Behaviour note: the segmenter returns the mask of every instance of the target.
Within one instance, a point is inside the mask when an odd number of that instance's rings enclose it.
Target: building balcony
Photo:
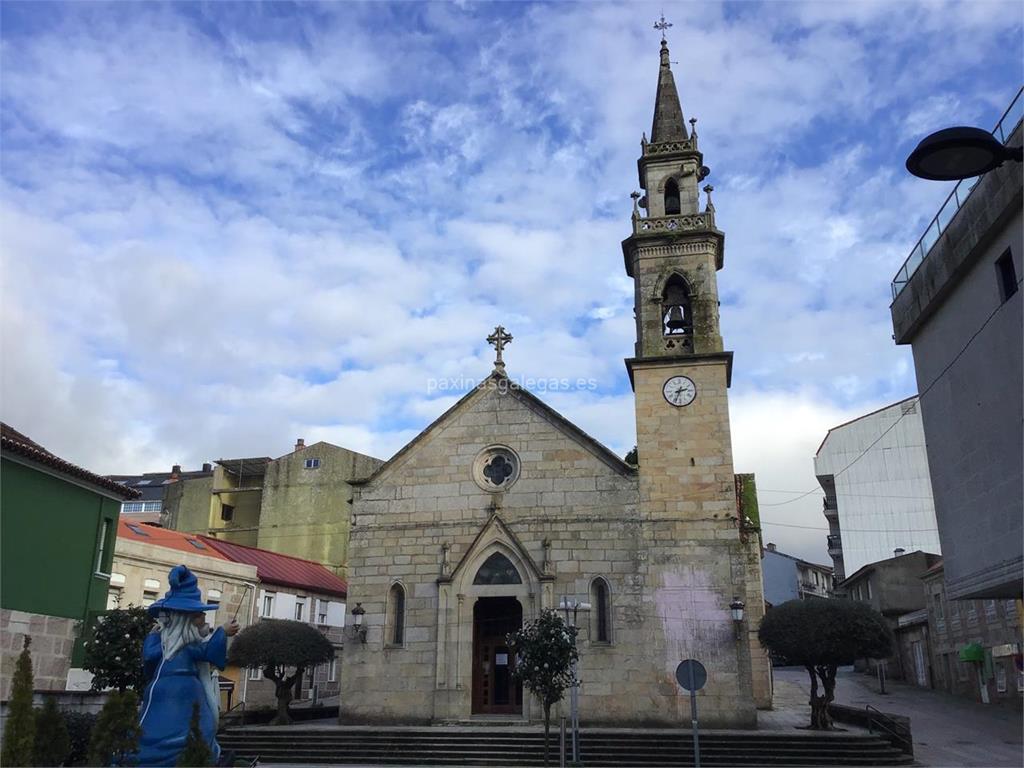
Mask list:
[[[829,556],[842,554],[841,536],[837,534],[838,535],[826,535],[828,552]]]
[[[927,258],[957,214],[967,201],[982,177],[976,177],[958,182],[929,225],[892,281],[892,294],[894,301],[910,281],[915,272]],[[1024,115],[1024,87],[1017,94],[992,131],[993,136],[1006,145]]]
[[[655,217],[633,217],[633,235],[661,235],[688,232],[703,231],[711,232],[715,230],[714,211],[706,211],[702,213],[692,213]]]

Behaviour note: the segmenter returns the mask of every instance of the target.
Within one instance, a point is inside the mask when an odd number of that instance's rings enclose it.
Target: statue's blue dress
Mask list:
[[[175,766],[184,747],[189,727],[194,703],[199,703],[200,729],[215,758],[219,758],[220,748],[216,741],[217,713],[212,711],[197,669],[197,662],[206,662],[222,670],[226,663],[227,639],[222,628],[217,628],[207,642],[190,644],[182,648],[172,659],[164,661],[159,633],[151,633],[144,642],[143,657],[145,677],[149,681],[144,692],[140,710],[140,723],[142,730],[139,749],[134,762],[140,766]]]

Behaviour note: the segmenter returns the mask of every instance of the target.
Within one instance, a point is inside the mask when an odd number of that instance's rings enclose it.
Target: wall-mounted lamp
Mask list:
[[[357,602],[355,606],[351,611],[354,624],[352,628],[354,636],[359,638],[364,645],[367,641],[367,629],[362,623],[365,610],[362,606],[361,602]]]
[[[730,604],[731,614],[735,629],[737,642],[742,638],[742,627],[744,616],[745,603],[735,596]]]
[[[566,623],[572,626],[577,626],[578,612],[589,612],[591,609],[591,604],[587,602],[582,602],[575,599],[576,598],[562,597],[558,606],[560,610],[564,611]]]

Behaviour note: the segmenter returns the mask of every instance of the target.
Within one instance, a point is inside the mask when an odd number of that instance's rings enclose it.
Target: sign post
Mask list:
[[[700,768],[699,724],[696,692],[704,687],[707,680],[707,672],[705,667],[698,661],[694,659],[688,659],[681,662],[676,669],[676,680],[682,688],[690,692],[691,716],[692,735],[693,739],[695,768]]]

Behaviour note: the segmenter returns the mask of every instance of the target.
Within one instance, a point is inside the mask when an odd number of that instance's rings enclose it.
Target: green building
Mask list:
[[[79,626],[92,612],[105,610],[117,533],[117,521],[122,500],[138,497],[138,492],[63,460],[4,423],[0,427],[0,619],[0,635],[4,638],[0,671],[0,699],[7,699],[16,656],[21,650],[23,635],[31,636],[36,690],[64,690],[75,649]]]

